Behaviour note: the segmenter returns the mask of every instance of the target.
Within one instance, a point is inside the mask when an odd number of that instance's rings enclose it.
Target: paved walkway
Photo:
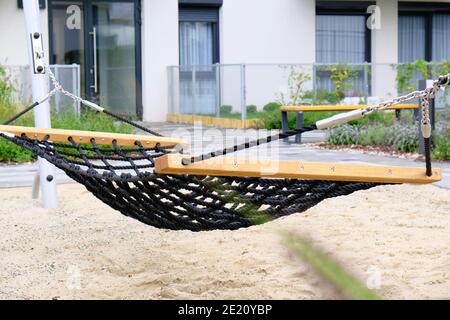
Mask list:
[[[289,142],[280,141],[248,150],[239,152],[242,155],[248,154],[253,155],[257,153],[260,157],[267,158],[276,158],[284,160],[296,160],[301,159],[307,161],[338,162],[357,163],[387,165],[410,166],[424,166],[423,162],[386,156],[363,154],[359,152],[349,152],[326,150],[320,150],[316,148],[307,147]],[[224,130],[213,128],[203,128],[203,130],[189,125],[158,123],[151,125],[151,128],[167,136],[181,136],[190,141],[192,146],[191,150],[194,154],[198,154],[204,151],[212,151],[221,148],[223,143],[228,146],[243,139],[244,135],[243,131],[237,130]],[[23,165],[16,165],[0,166],[0,188],[6,188],[27,186],[31,186],[37,169],[37,164],[25,164]],[[444,164],[440,163],[434,165],[443,168],[443,180],[435,185],[450,189],[450,164]],[[320,131],[316,131],[304,134],[303,138],[303,142],[307,143],[324,141],[325,133]],[[68,183],[72,181],[61,171],[57,171],[57,183]],[[268,133],[264,130],[252,130],[246,131],[246,135],[255,136],[257,133],[261,138]]]

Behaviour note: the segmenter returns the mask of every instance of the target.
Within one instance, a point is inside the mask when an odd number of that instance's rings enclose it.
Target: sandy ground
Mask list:
[[[450,297],[450,191],[432,186],[384,186],[325,201],[306,212],[293,215],[264,225],[236,231],[220,231],[197,233],[159,230],[123,216],[94,198],[79,184],[59,186],[60,206],[57,210],[41,210],[38,203],[30,201],[30,188],[0,190],[0,299],[21,298],[65,299],[72,298],[110,298],[117,299],[148,298],[152,299],[179,298],[268,299],[339,298],[339,294],[307,266],[292,255],[282,244],[277,230],[288,229],[313,239],[315,244],[340,261],[349,270],[370,286],[380,287],[377,292],[387,298],[439,298]]]

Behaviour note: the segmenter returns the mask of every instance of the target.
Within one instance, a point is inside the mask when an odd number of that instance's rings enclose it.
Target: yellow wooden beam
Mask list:
[[[187,165],[181,164],[182,155],[176,154],[171,154],[156,158],[155,171],[160,174],[182,174],[216,176],[260,177],[273,178],[344,181],[388,183],[408,183],[423,184],[436,182],[441,180],[442,176],[441,169],[437,168],[433,169],[433,175],[429,178],[425,173],[425,168],[417,167],[382,166],[374,165],[346,164],[314,162],[294,161],[280,161],[262,160],[240,159],[232,157],[218,157]]]
[[[114,139],[121,146],[135,146],[135,141],[140,141],[144,147],[153,147],[158,143],[162,146],[171,146],[179,144],[186,145],[185,141],[181,139],[166,137],[162,137],[142,135],[137,135],[113,133],[101,132],[54,129],[40,128],[17,126],[12,126],[0,125],[0,132],[5,132],[19,136],[23,134],[32,139],[37,139],[42,140],[45,136],[49,135],[49,141],[58,142],[67,142],[69,137],[73,138],[76,143],[89,143],[92,138],[96,139],[97,144],[103,144],[110,145]]]
[[[348,111],[355,110],[367,107],[367,105],[318,105],[316,106],[281,106],[281,111]],[[396,105],[386,108],[386,110],[390,110],[411,109],[417,109],[419,105],[415,104],[399,104],[401,105]]]

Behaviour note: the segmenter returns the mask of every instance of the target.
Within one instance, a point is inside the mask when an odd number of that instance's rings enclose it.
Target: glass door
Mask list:
[[[141,75],[140,52],[140,11],[139,1],[135,0],[92,0],[72,1],[60,0],[58,1],[49,1],[51,38],[50,43],[52,63],[62,64],[75,63],[80,64],[82,72],[82,85],[85,97],[116,113],[141,117]]]

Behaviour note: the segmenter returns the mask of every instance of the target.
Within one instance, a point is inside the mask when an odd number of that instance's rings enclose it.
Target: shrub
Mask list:
[[[418,138],[417,127],[414,125],[405,125],[399,124],[389,127],[385,127],[381,125],[374,125],[366,127],[362,126],[354,126],[346,124],[329,130],[327,138],[327,142],[333,145],[348,145],[352,144],[371,145],[384,145],[391,146],[397,150],[405,152],[413,152],[418,150]]]
[[[232,107],[231,105],[222,105],[220,108],[220,114],[229,114],[231,113],[233,108]]]
[[[265,105],[264,104],[263,111],[267,112],[271,112],[275,111],[279,109],[281,105],[279,103],[275,102],[270,102]]]
[[[247,105],[246,108],[246,112],[249,113],[256,113],[257,111],[257,106],[255,105]]]
[[[406,152],[414,152],[418,150],[418,144],[419,146],[418,137],[418,130],[416,125],[397,124],[386,129],[386,144],[394,147],[395,149]]]
[[[361,132],[359,132],[359,135],[357,143],[363,145],[382,145],[385,143],[386,129],[385,127],[377,126],[372,126],[361,130]]]
[[[327,138],[327,142],[333,145],[346,145],[355,144],[359,141],[359,137],[360,133],[358,127],[345,124],[341,126],[329,130]]]
[[[438,160],[450,160],[450,135],[447,133],[446,135],[440,134],[442,135],[436,135],[434,138],[434,143],[433,156]]]
[[[31,161],[37,158],[36,155],[27,150],[16,145],[0,137],[0,162],[26,162]]]

